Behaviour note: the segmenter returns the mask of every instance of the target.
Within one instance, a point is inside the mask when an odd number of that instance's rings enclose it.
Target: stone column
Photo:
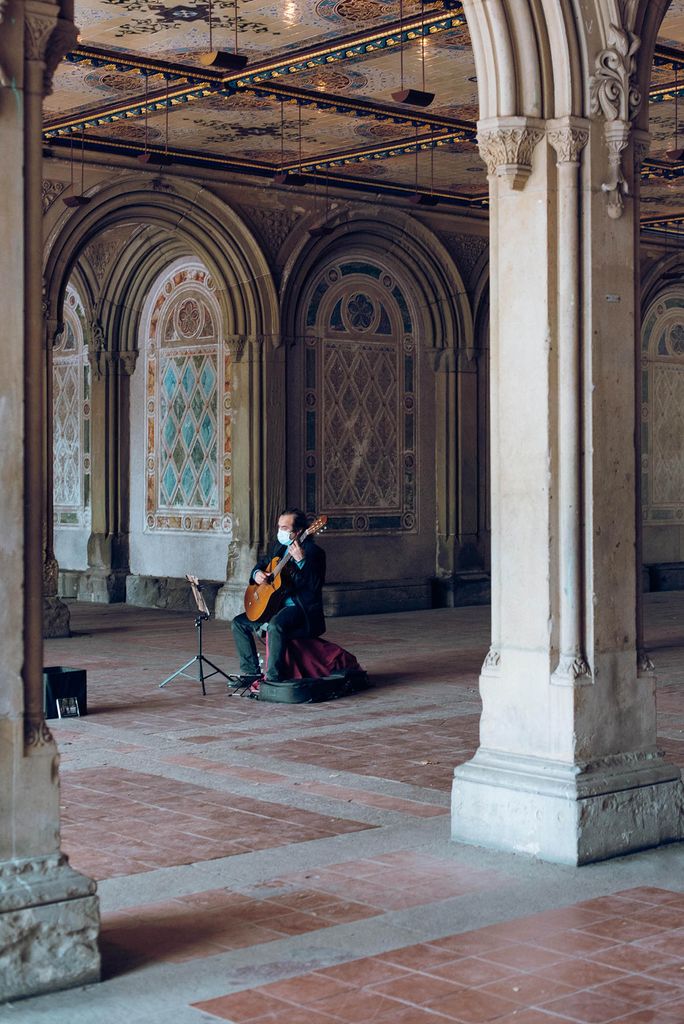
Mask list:
[[[53,413],[53,348],[63,326],[47,315],[48,311],[44,309],[45,315],[44,344],[45,398],[43,466],[44,486],[43,553],[43,638],[50,638],[70,636],[70,616],[68,607],[58,596],[59,566],[54,553],[54,485],[53,440],[54,436]]]
[[[16,0],[0,10],[0,120],[2,124],[0,219],[5,244],[0,250],[0,275],[5,291],[0,340],[3,370],[0,379],[0,507],[5,535],[0,554],[0,635],[3,653],[0,669],[0,885],[0,1001],[98,980],[98,909],[94,883],[71,869],[59,848],[58,754],[42,713],[43,436],[44,374],[40,260],[41,220],[41,106],[46,76],[64,39],[73,39],[73,24],[59,18],[60,6],[50,2]]]
[[[478,546],[478,363],[475,351],[447,349],[435,352],[436,394],[436,432],[438,456],[445,468],[437,477],[437,543],[435,595],[438,604],[452,606],[459,603],[459,586],[458,573],[481,567],[481,556]],[[470,600],[473,595],[471,585],[468,590]]]
[[[92,327],[92,337],[88,355],[92,372],[91,404],[92,530],[88,543],[88,570],[79,577],[78,599],[100,603],[117,603],[126,601],[126,580],[129,574],[129,425],[130,379],[136,365],[137,351],[119,351],[106,345],[100,324],[96,322]]]
[[[285,493],[285,462],[284,458],[285,418],[281,379],[284,362],[284,349],[274,336],[235,336],[225,340],[232,357],[233,435],[241,440],[233,452],[232,472],[233,538],[229,546],[226,582],[217,593],[214,616],[219,619],[229,619],[244,610],[244,593],[252,568],[260,553],[266,550]]]
[[[492,645],[480,678],[483,705],[479,749],[473,759],[455,770],[452,831],[454,839],[572,864],[583,864],[682,837],[682,786],[679,769],[665,763],[656,746],[654,680],[638,675],[636,644],[634,365],[636,319],[634,299],[635,220],[639,214],[629,196],[627,172],[616,164],[616,130],[597,116],[588,121],[566,120],[547,123],[514,117],[480,124],[479,143],[490,177],[492,229],[491,259],[492,543]]]

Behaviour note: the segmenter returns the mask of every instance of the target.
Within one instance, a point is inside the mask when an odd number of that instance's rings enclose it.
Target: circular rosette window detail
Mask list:
[[[199,304],[193,299],[186,299],[176,308],[175,325],[178,333],[181,337],[188,338],[194,338],[199,334],[201,326],[202,318],[201,310]]]
[[[367,294],[359,292],[351,296],[347,303],[346,310],[347,327],[351,332],[364,333],[375,327],[379,316],[379,311]]]

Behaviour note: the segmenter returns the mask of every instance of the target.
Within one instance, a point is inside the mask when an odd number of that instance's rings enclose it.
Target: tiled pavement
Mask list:
[[[47,643],[46,664],[74,665],[88,669],[89,711],[87,718],[53,723],[62,758],[63,844],[74,866],[101,880],[103,983],[1,1007],[0,1021],[88,1024],[216,1024],[219,1020],[255,1024],[425,1024],[499,1022],[506,1024],[684,1024],[684,847],[678,845],[576,870],[450,843],[449,794],[453,767],[471,756],[477,744],[479,704],[476,678],[487,643],[488,610],[473,608],[330,620],[329,636],[354,652],[373,677],[374,689],[337,702],[289,707],[230,697],[219,679],[209,680],[207,697],[189,680],[176,680],[160,691],[158,683],[195,652],[191,616],[129,608],[73,605],[73,638]],[[684,767],[684,593],[647,596],[648,641],[659,671],[659,735],[670,759]],[[206,632],[206,653],[223,668],[236,668],[226,624],[210,622]]]

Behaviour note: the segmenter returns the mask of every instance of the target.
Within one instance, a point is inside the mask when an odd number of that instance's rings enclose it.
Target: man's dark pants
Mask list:
[[[267,627],[268,649],[268,661],[266,677],[269,681],[280,681],[283,677],[283,661],[285,645],[289,638],[307,636],[305,615],[297,605],[289,605],[283,607],[269,622]],[[259,676],[260,672],[254,636],[256,630],[260,629],[262,625],[250,621],[244,613],[235,617],[232,621],[231,626],[240,662],[240,672],[245,675]]]

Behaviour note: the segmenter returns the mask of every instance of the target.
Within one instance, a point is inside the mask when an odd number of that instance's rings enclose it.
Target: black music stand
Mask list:
[[[205,680],[216,674],[222,675],[228,682],[235,678],[228,675],[203,654],[202,641],[202,623],[210,619],[210,614],[202,593],[202,588],[197,577],[186,575],[186,579],[190,584],[198,612],[194,623],[198,639],[198,651],[196,655],[158,685],[161,689],[167,683],[180,676],[199,681],[202,687],[202,693],[206,696]],[[197,663],[197,673],[192,675],[185,670]],[[211,667],[213,671],[206,674],[204,668],[205,664]]]

